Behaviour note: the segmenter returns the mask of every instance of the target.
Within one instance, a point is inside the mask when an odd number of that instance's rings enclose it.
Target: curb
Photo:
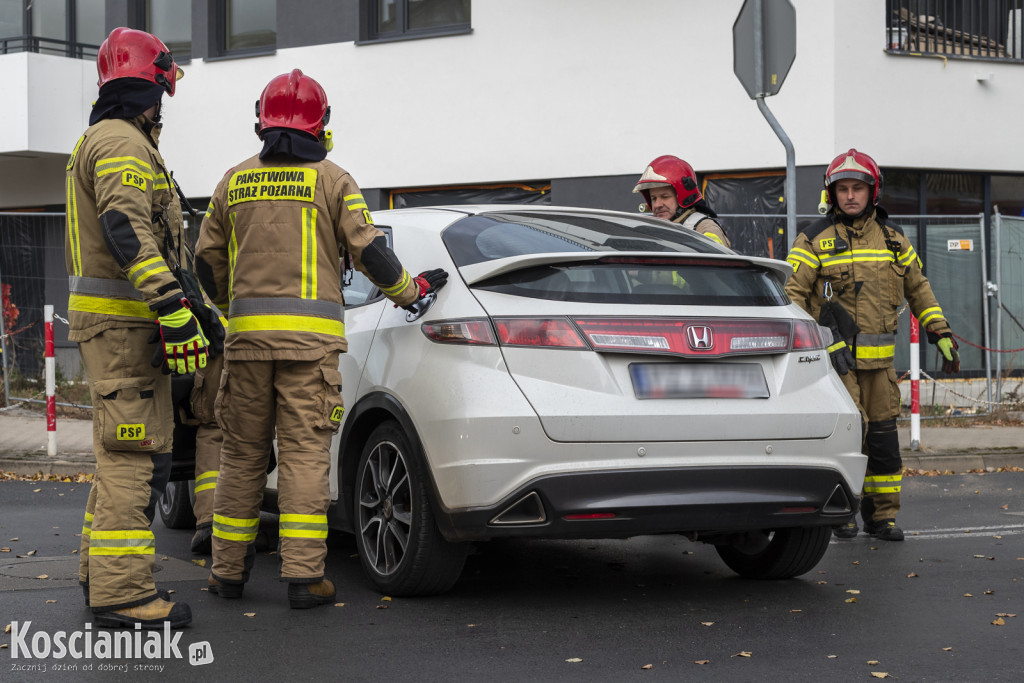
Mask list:
[[[0,472],[11,472],[20,476],[31,476],[41,472],[44,476],[57,475],[95,474],[96,467],[91,452],[79,454],[71,453],[58,456],[52,459],[35,456],[28,456],[9,453],[0,453]]]

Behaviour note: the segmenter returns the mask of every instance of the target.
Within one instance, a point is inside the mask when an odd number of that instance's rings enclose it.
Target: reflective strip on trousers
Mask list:
[[[901,490],[901,474],[892,474],[890,475],[870,475],[865,477],[864,484],[864,493],[899,493]]]
[[[132,555],[155,554],[155,538],[153,532],[149,530],[93,530],[90,537],[89,554],[94,556],[99,555],[113,556]]]
[[[214,514],[213,519],[213,535],[224,540],[243,542],[247,543],[252,541],[256,538],[258,531],[259,517],[246,519],[232,518]]]
[[[303,538],[326,539],[328,534],[327,515],[281,514],[279,520],[279,532],[281,538]]]
[[[90,536],[92,528],[92,524],[94,516],[93,514],[86,512],[84,515],[84,520],[82,530],[82,536]]]
[[[895,354],[895,333],[873,334],[865,334],[863,333],[856,336],[856,345],[855,354],[857,359],[876,359],[893,358]]]
[[[209,471],[201,473],[197,478],[196,476],[194,492],[197,493],[207,490],[212,490],[216,489],[219,471]]]

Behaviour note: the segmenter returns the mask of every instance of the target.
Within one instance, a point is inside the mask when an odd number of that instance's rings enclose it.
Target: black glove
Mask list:
[[[197,319],[202,330],[208,341],[208,353],[211,358],[223,352],[226,332],[216,311],[204,302],[201,297],[191,296],[188,297],[193,312]]]
[[[419,288],[419,296],[417,301],[421,300],[429,294],[434,293],[441,289],[447,283],[448,277],[448,273],[443,269],[439,268],[428,271],[425,271],[413,279]],[[415,302],[401,307],[408,311],[416,311]]]
[[[852,323],[854,328],[857,328],[856,324],[846,311],[840,306],[827,301],[822,307],[819,317],[819,324],[830,329],[834,341],[828,348],[832,365],[840,375],[845,375],[852,369],[856,369],[856,363],[850,348],[840,331],[840,324],[837,319],[844,314],[849,320],[843,320],[846,325]],[[837,315],[837,309],[843,313]]]
[[[959,372],[960,368],[960,358],[958,352],[958,345],[956,341],[949,332],[940,334],[929,331],[927,334],[929,342],[937,346],[943,358],[942,367],[943,372],[949,374],[954,374]]]

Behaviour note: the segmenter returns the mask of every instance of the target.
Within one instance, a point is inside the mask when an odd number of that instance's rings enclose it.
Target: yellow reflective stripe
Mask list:
[[[226,540],[249,542],[255,539],[258,532],[259,518],[232,518],[219,515],[215,513],[213,517],[213,535]]]
[[[95,169],[96,177],[107,175],[111,173],[119,173],[125,170],[132,170],[148,180],[153,180],[152,167],[146,162],[136,157],[127,156],[129,157],[117,157],[98,160]]]
[[[393,296],[402,292],[411,282],[411,277],[408,271],[403,270],[403,274],[398,283],[389,287],[382,288],[383,293],[388,296]]]
[[[69,296],[68,310],[71,311],[109,315],[117,315],[155,320],[158,315],[143,302],[75,294]]]
[[[822,266],[828,266],[842,264],[851,264],[857,262],[895,262],[895,258],[892,252],[884,249],[858,249],[851,252],[843,252],[842,254],[831,256],[823,256],[820,260]]]
[[[356,210],[368,208],[362,195],[360,194],[345,195],[343,199],[348,209],[352,210]]]
[[[197,493],[206,490],[211,490],[216,489],[219,470],[202,472],[195,480],[195,486],[194,491]]]
[[[121,555],[155,554],[155,538],[152,530],[93,530],[90,538],[89,555],[106,555],[110,556]]]
[[[856,349],[856,357],[859,359],[876,359],[892,357],[895,353],[895,345],[886,345],[875,347],[857,345]]]
[[[140,289],[141,283],[153,275],[163,272],[171,272],[162,257],[154,257],[138,264],[129,269],[127,275],[133,286]]]
[[[280,537],[303,538],[326,538],[328,534],[327,519],[326,515],[282,514],[279,519],[279,533]]]
[[[923,267],[923,263],[919,256],[917,255],[912,246],[908,245],[908,251],[899,257],[899,262],[903,265],[909,265],[912,261],[916,260],[919,267]]]
[[[920,313],[919,320],[920,324],[924,326],[936,319],[945,319],[940,306],[928,308]]]
[[[81,257],[81,251],[79,233],[79,225],[77,201],[74,178],[70,176],[67,178],[66,191],[67,217],[73,275],[79,276],[82,274]]]
[[[84,520],[82,530],[82,536],[89,536],[91,533],[92,524],[94,516],[93,514],[86,512],[84,515]]]
[[[901,491],[901,485],[902,475],[899,473],[887,475],[870,475],[865,477],[864,484],[864,491],[867,493],[895,493]],[[889,484],[888,486],[880,485],[882,484]]]
[[[830,353],[834,352],[834,351],[839,349],[845,347],[846,345],[845,341],[840,340],[840,341],[828,347],[827,350]]]
[[[724,244],[720,238],[715,234],[710,232],[704,232],[703,234],[707,237],[715,241],[724,246]]]
[[[228,334],[257,331],[285,331],[310,332],[341,337],[346,333],[344,323],[340,321],[310,316],[292,315],[246,315],[231,317],[228,322]]]
[[[233,299],[233,278],[237,260],[238,248],[237,239],[235,229],[236,213],[230,213],[229,218],[231,223],[232,229],[228,244],[229,271],[228,296],[229,300]]]
[[[210,201],[207,210],[205,214],[205,217],[209,217],[214,211],[214,203],[211,199]]]
[[[795,248],[789,252],[787,260],[805,263],[813,268],[817,268],[820,264],[819,260],[813,253],[803,249]]]
[[[167,175],[161,175],[155,177],[153,181],[153,185],[154,189],[166,189],[170,187],[170,182],[166,176]]]
[[[317,299],[317,252],[316,229],[316,208],[303,208],[301,213],[302,219],[302,255],[300,293],[300,298],[307,299]]]

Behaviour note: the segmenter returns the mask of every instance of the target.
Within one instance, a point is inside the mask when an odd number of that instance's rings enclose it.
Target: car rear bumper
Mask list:
[[[819,467],[696,467],[554,474],[536,479],[521,487],[494,506],[450,511],[440,516],[439,527],[448,540],[461,541],[511,537],[574,538],[609,538],[661,533],[684,533],[711,539],[717,535],[764,529],[842,524],[852,519],[858,508],[859,498],[838,470]]]

